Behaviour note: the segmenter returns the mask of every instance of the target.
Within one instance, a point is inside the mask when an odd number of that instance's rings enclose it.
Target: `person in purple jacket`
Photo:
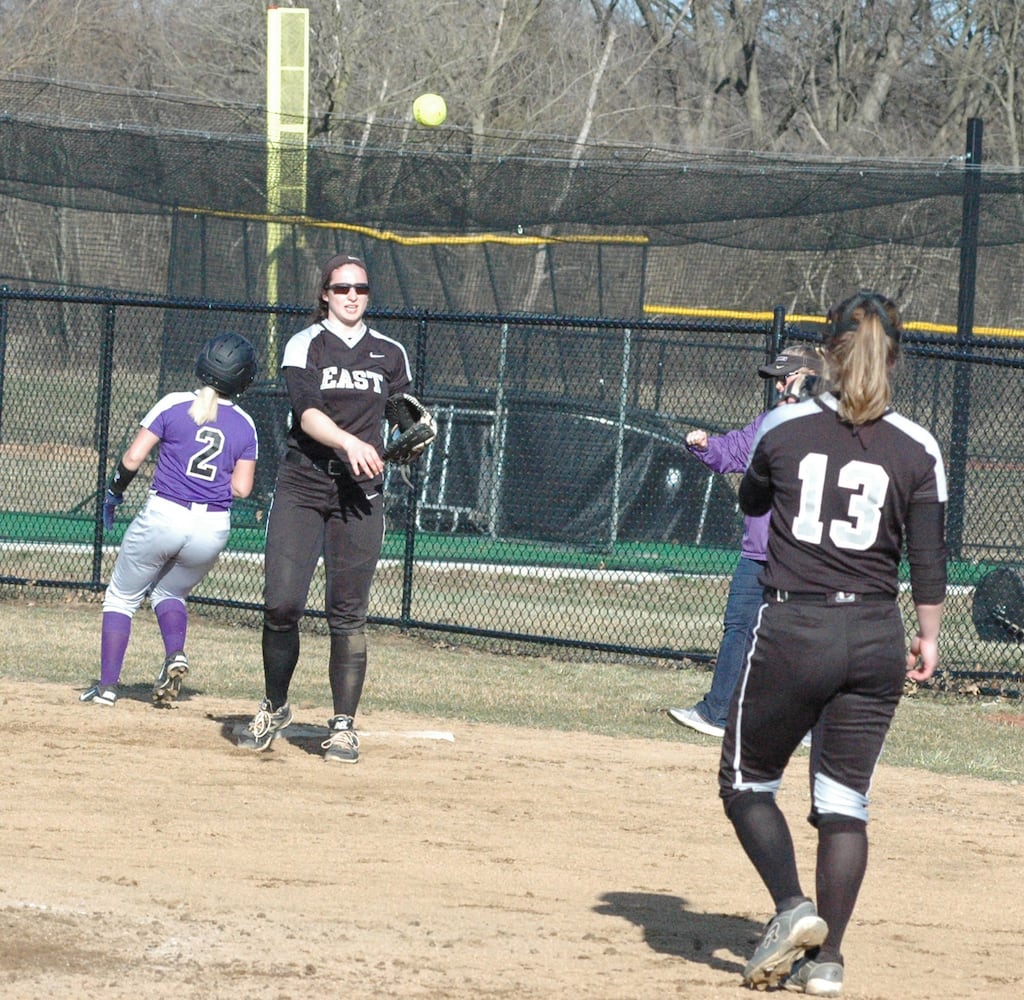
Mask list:
[[[731,698],[748,650],[758,609],[764,599],[760,574],[766,563],[769,515],[745,516],[740,556],[730,586],[723,621],[723,633],[717,656],[710,690],[701,701],[689,708],[669,708],[668,715],[677,723],[716,738],[723,738]],[[745,471],[756,432],[769,411],[764,411],[747,426],[714,437],[701,428],[686,435],[686,449],[716,473],[741,473]],[[812,346],[794,345],[757,371],[761,377],[775,379],[780,405],[794,402],[807,395],[821,369],[819,356]]]
[[[140,428],[111,476],[103,505],[103,529],[111,530],[125,491],[152,450],[159,444],[159,452],[147,502],[126,529],[104,598],[101,633],[100,678],[79,697],[83,703],[113,708],[135,613],[148,596],[164,643],[166,657],[153,687],[153,701],[165,707],[179,694],[182,680],[190,668],[184,649],[188,620],[185,599],[210,570],[227,543],[231,526],[230,513],[233,499],[247,497],[253,488],[258,445],[254,420],[232,401],[253,382],[258,367],[255,349],[247,339],[235,333],[223,333],[207,341],[197,358],[194,372],[202,388],[165,394],[142,419]]]

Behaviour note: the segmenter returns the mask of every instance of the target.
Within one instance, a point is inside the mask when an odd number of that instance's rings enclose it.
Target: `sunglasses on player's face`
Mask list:
[[[347,295],[353,290],[359,295],[369,295],[370,287],[368,283],[335,283],[328,286],[328,290],[333,293],[339,295]]]

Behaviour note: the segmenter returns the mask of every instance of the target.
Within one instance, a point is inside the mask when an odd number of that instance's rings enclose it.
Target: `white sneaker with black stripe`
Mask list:
[[[104,685],[97,681],[94,685],[85,691],[80,696],[80,701],[106,707],[113,707],[118,697],[116,685]]]

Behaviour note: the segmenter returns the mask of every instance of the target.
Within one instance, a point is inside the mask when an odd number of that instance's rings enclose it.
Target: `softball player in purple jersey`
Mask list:
[[[334,714],[329,721],[324,760],[355,764],[360,756],[354,721],[366,675],[367,655],[365,628],[372,580],[380,555],[384,535],[382,435],[386,401],[411,386],[410,362],[402,345],[368,327],[364,321],[370,288],[366,266],[359,258],[338,254],[322,267],[313,324],[289,338],[281,361],[291,405],[291,427],[277,477],[266,537],[264,615],[262,642],[265,695],[254,718],[238,739],[238,746],[257,752],[269,749],[278,732],[293,721],[287,694],[299,657],[299,625],[318,560],[323,557],[326,573],[326,611],[330,637],[328,673]]]
[[[690,708],[668,708],[668,714],[673,721],[708,735],[722,738],[735,685],[745,662],[762,597],[760,575],[766,563],[769,513],[757,517],[745,516],[740,556],[730,584],[723,620],[723,635],[718,649],[710,690],[701,701]],[[716,473],[741,473],[745,470],[754,438],[768,411],[764,411],[745,427],[718,435],[710,435],[703,428],[688,432],[685,441],[687,450]],[[814,347],[795,344],[757,371],[761,378],[774,378],[778,399],[776,405],[789,405],[806,397],[805,386],[820,374],[820,360]]]
[[[946,581],[944,522],[947,488],[942,457],[931,433],[891,410],[889,374],[900,353],[901,319],[891,299],[861,291],[830,310],[825,345],[826,379],[833,389],[809,400],[773,411],[760,426],[739,491],[740,505],[748,516],[770,512],[767,566],[761,575],[765,593],[748,658],[731,705],[720,761],[719,793],[740,842],[771,895],[776,911],[743,974],[746,984],[759,988],[776,985],[814,996],[841,996],[845,971],[840,947],[866,871],[868,803],[872,777],[907,676],[922,681],[935,672]],[[812,807],[809,819],[818,832],[815,903],[802,892],[789,826],[775,799],[784,770],[801,737],[814,726],[815,738],[811,758]],[[918,627],[906,654],[906,632],[897,601],[897,572],[905,540]]]
[[[188,620],[185,598],[215,564],[229,537],[231,501],[248,496],[253,487],[258,445],[253,420],[231,400],[252,383],[257,369],[256,352],[248,340],[231,332],[210,339],[196,359],[195,373],[203,387],[196,392],[173,392],[164,396],[142,419],[140,429],[110,479],[103,510],[104,528],[111,529],[125,490],[158,442],[159,453],[148,500],[125,532],[103,603],[100,679],[81,695],[81,702],[113,707],[135,612],[148,595],[162,635],[166,657],[153,689],[154,703],[167,706],[177,695],[190,666],[184,651]]]

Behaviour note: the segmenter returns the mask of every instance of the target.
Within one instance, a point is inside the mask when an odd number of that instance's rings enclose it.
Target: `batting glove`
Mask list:
[[[103,505],[103,524],[105,530],[111,530],[114,525],[116,508],[123,503],[123,495],[119,495],[114,493],[108,489],[106,492]]]

